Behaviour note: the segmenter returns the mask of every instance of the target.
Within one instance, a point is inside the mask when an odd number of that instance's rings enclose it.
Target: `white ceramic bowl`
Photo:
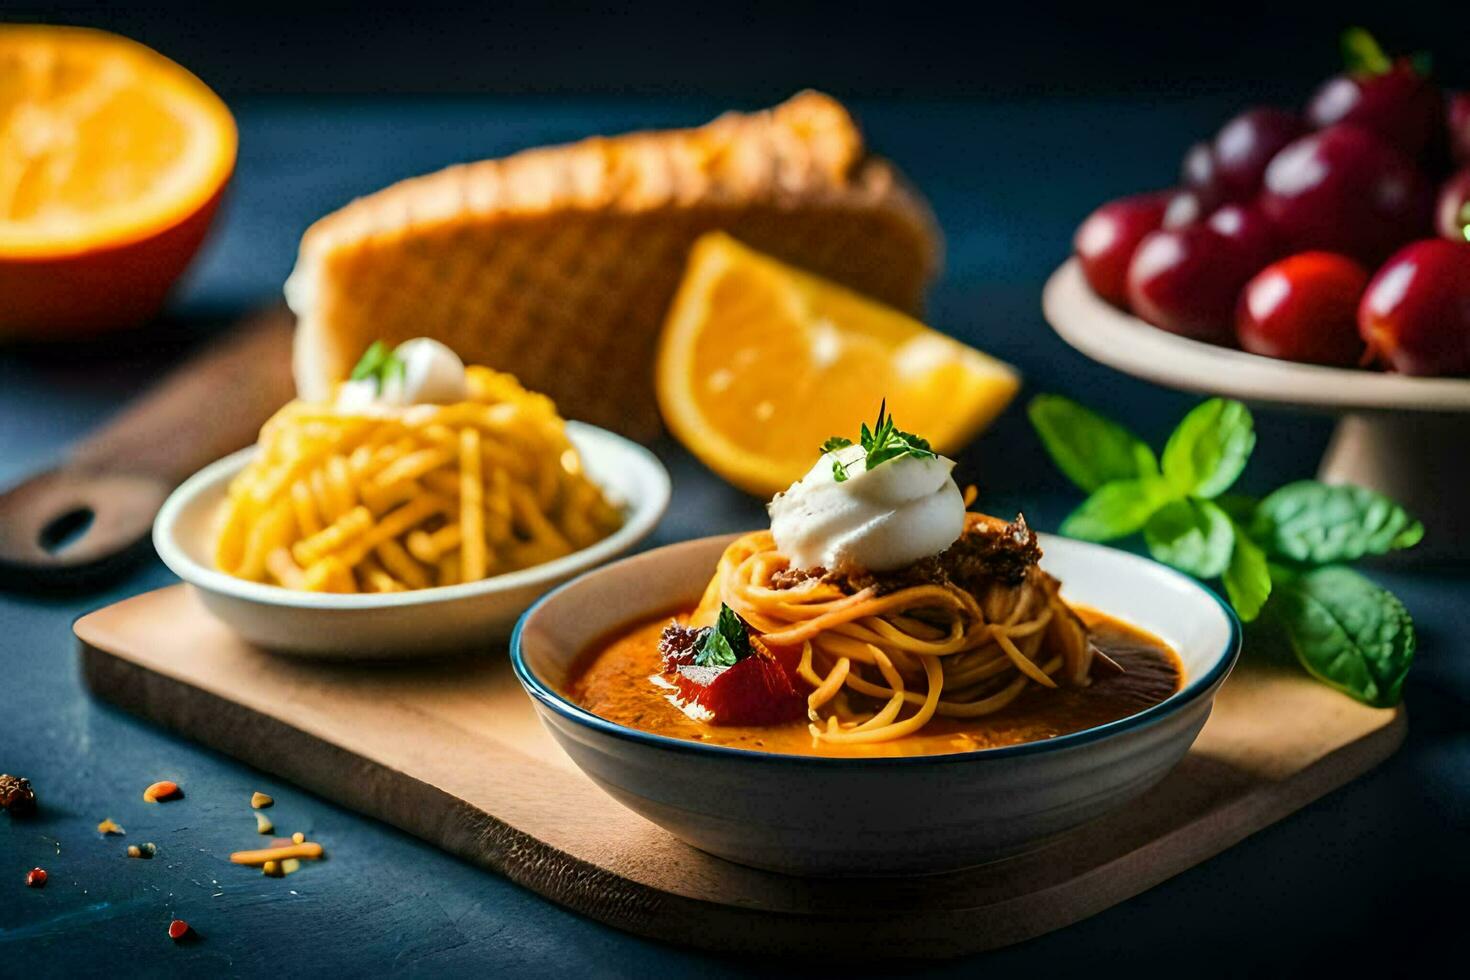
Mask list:
[[[335,659],[400,658],[472,651],[504,641],[522,611],[550,588],[624,552],[651,532],[668,506],[671,484],[666,470],[651,452],[619,436],[587,424],[568,422],[567,431],[589,475],[624,510],[625,522],[615,533],[585,549],[544,564],[466,584],[387,594],[331,594],[302,592],[238,579],[213,568],[212,556],[215,521],[231,479],[256,451],[249,448],[213,463],[183,483],[166,501],[153,524],[154,548],[168,567],[195,588],[208,610],[254,644],[278,652]]]
[[[620,802],[697,848],[740,863],[787,873],[814,875],[867,875],[942,871],[982,863],[1027,850],[1120,806],[1162,778],[1184,755],[1209,716],[1214,695],[1238,657],[1241,630],[1235,616],[1214,594],[1185,576],[1144,558],[1096,545],[1043,535],[1044,567],[1062,580],[1067,598],[1108,612],[1164,638],[1179,653],[1185,668],[1184,686],[1176,695],[1131,717],[1046,741],[950,755],[866,759],[801,757],[714,746],[646,733],[603,720],[563,696],[568,670],[581,652],[616,629],[696,602],[730,536],[686,542],[634,556],[583,576],[546,596],[526,613],[511,640],[511,662],[548,728],[577,766]]]

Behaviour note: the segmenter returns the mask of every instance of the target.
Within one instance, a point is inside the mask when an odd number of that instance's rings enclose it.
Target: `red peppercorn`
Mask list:
[[[168,929],[168,934],[170,939],[177,942],[183,939],[190,931],[190,926],[184,920],[176,919],[170,922]]]
[[[30,870],[26,876],[26,886],[34,888],[43,887],[47,880],[47,872],[41,868],[37,867]]]

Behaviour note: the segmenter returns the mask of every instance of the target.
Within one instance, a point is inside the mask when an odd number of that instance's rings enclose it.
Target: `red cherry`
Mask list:
[[[1360,334],[1375,357],[1401,373],[1413,375],[1454,375],[1470,373],[1470,243],[1431,239],[1410,243],[1390,258],[1370,281],[1357,312]]]
[[[1437,233],[1442,237],[1457,242],[1470,241],[1470,166],[1454,175],[1442,186],[1435,212],[1435,224]]]
[[[1359,363],[1365,347],[1357,329],[1357,309],[1368,280],[1367,272],[1357,263],[1346,257],[1324,252],[1305,252],[1277,261],[1253,277],[1242,292],[1237,313],[1237,332],[1242,349],[1273,358],[1347,367]]]
[[[1128,293],[1131,309],[1146,321],[1167,331],[1222,345],[1234,343],[1234,311],[1240,290],[1246,281],[1271,258],[1258,224],[1251,221],[1248,210],[1235,208],[1222,221],[1213,216],[1209,222],[1153,232],[1140,243],[1128,270]]]
[[[1400,58],[1384,73],[1354,72],[1329,79],[1309,100],[1306,112],[1309,122],[1320,128],[1345,123],[1358,125],[1377,134],[1411,158],[1419,159],[1436,144],[1443,118],[1441,98],[1437,87],[1408,61]]]
[[[1211,201],[1195,189],[1182,189],[1174,192],[1169,196],[1161,227],[1168,229],[1180,228],[1200,221],[1209,213]]]
[[[1470,92],[1463,92],[1455,95],[1449,100],[1446,113],[1449,148],[1455,162],[1462,166],[1470,166]]]
[[[1418,169],[1402,154],[1368,131],[1353,125],[1339,125],[1302,137],[1284,147],[1266,168],[1260,206],[1281,240],[1294,251],[1326,250],[1342,253],[1368,264],[1376,264],[1402,242],[1421,236],[1428,230],[1431,205],[1428,187]]]
[[[1160,227],[1171,192],[1154,192],[1120,199],[1102,205],[1080,225],[1074,237],[1074,250],[1081,263],[1084,274],[1094,291],[1113,305],[1122,306],[1126,304],[1126,275],[1129,262],[1135,249],[1144,236]]]
[[[1271,159],[1284,147],[1307,131],[1300,117],[1286,110],[1269,107],[1250,109],[1231,119],[1220,130],[1213,141],[1212,152],[1215,185],[1227,200],[1248,200],[1259,191],[1264,172]]]
[[[1277,255],[1274,230],[1259,209],[1253,206],[1238,204],[1227,204],[1214,212],[1207,221],[1209,227],[1241,250],[1247,262],[1254,263],[1254,268],[1258,269]]]
[[[1212,145],[1208,142],[1195,143],[1186,153],[1181,164],[1181,183],[1184,187],[1194,191],[1207,201],[1217,200],[1219,196],[1219,188],[1217,184],[1217,170]]]

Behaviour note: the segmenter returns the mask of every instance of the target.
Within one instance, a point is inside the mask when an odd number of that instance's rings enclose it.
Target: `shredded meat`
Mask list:
[[[771,586],[776,589],[790,589],[795,588],[809,581],[821,580],[829,574],[825,567],[817,566],[810,569],[788,568],[777,571],[771,577]]]
[[[1035,532],[1030,529],[1021,513],[1011,523],[989,518],[974,522],[964,535],[940,557],[951,580],[964,586],[986,581],[999,581],[1013,586],[1024,581],[1029,570],[1039,562],[1041,553]]]
[[[1040,560],[1041,554],[1035,533],[1028,526],[1022,514],[1010,522],[988,517],[972,519],[964,534],[943,553],[920,560],[904,568],[885,572],[834,572],[823,569],[786,569],[773,576],[772,585],[779,589],[792,588],[815,578],[837,585],[850,594],[872,586],[881,595],[917,585],[953,583],[976,595],[985,584],[998,582],[1014,586],[1025,580],[1028,572]]]
[[[663,630],[658,643],[658,650],[662,658],[664,670],[671,672],[682,666],[692,664],[698,647],[708,632],[708,628],[696,628],[683,625],[672,620]]]

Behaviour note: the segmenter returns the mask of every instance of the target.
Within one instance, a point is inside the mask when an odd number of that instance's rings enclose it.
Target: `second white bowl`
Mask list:
[[[153,542],[164,563],[194,588],[208,610],[254,644],[278,652],[334,659],[403,658],[479,650],[505,641],[518,616],[546,590],[629,549],[653,530],[667,507],[671,488],[667,471],[652,453],[627,439],[591,425],[569,421],[566,428],[588,474],[624,512],[624,525],[604,540],[554,561],[472,583],[388,594],[336,594],[305,592],[240,579],[213,568],[215,521],[231,480],[256,450],[249,448],[213,463],[183,483],[166,501],[154,523]]]

